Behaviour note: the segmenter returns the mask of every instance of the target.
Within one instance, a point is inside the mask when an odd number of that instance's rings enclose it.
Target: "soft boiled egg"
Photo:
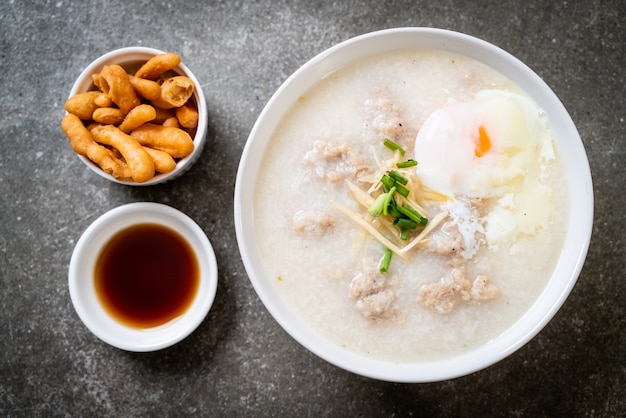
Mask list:
[[[500,196],[522,181],[526,173],[544,151],[543,146],[551,146],[549,129],[536,105],[528,98],[508,91],[484,90],[477,93],[473,101],[453,104],[437,110],[431,114],[418,132],[415,143],[415,156],[418,162],[417,173],[423,183],[432,189],[452,197],[461,195],[472,198]]]
[[[551,134],[546,118],[537,106],[529,98],[506,91],[484,90],[477,93],[473,102],[456,103],[440,109],[432,113],[418,132],[415,143],[415,156],[419,164],[416,169],[422,183],[434,190],[449,196],[452,200],[446,209],[450,212],[465,240],[468,254],[463,256],[471,257],[478,243],[475,238],[476,231],[483,234],[490,248],[496,250],[503,244],[508,249],[518,234],[534,234],[539,228],[547,226],[553,210],[553,204],[543,183],[544,163],[555,158]],[[495,199],[488,212],[479,219],[462,215],[467,212],[468,198]]]

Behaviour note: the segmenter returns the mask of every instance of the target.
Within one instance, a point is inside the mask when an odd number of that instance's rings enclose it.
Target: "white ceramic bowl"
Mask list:
[[[430,28],[398,28],[369,33],[341,43],[323,52],[308,62],[287,79],[270,100],[260,115],[250,134],[240,162],[235,189],[235,225],[241,255],[250,280],[263,303],[280,325],[294,338],[313,353],[335,365],[352,372],[376,379],[399,382],[428,382],[444,380],[466,375],[494,364],[520,348],[539,332],[555,314],[568,296],[578,277],[585,259],[592,229],[593,209],[592,183],[587,157],[577,130],[563,105],[549,87],[530,69],[516,58],[492,44],[460,33]],[[316,83],[333,71],[357,59],[381,53],[410,48],[421,48],[441,50],[463,55],[487,64],[511,79],[548,113],[551,121],[554,136],[566,164],[569,178],[569,206],[571,210],[565,243],[555,270],[546,287],[526,314],[500,335],[474,351],[444,360],[430,362],[398,363],[374,359],[350,352],[321,336],[288,307],[277,292],[263,265],[263,261],[256,243],[258,239],[255,231],[253,198],[256,178],[263,161],[264,150],[283,116],[297,99]]]
[[[194,144],[194,149],[192,153],[178,161],[175,170],[164,174],[156,173],[152,179],[141,183],[118,179],[100,169],[97,165],[84,156],[77,155],[92,171],[109,180],[117,183],[135,186],[147,186],[166,182],[175,179],[187,171],[199,158],[205,145],[208,119],[205,96],[198,80],[188,67],[182,63],[173,70],[178,74],[188,76],[194,83],[194,92],[191,99],[196,103],[199,115],[198,126],[193,138]],[[96,89],[92,79],[92,74],[97,73],[106,65],[118,64],[122,66],[145,62],[156,55],[165,53],[157,49],[144,47],[127,47],[111,51],[99,57],[83,70],[75,82],[70,92],[69,98],[78,93]]]
[[[102,215],[88,227],[76,244],[69,266],[69,289],[72,302],[77,314],[90,331],[102,340],[111,345],[124,350],[140,352],[154,351],[173,345],[188,336],[205,318],[213,302],[217,288],[217,264],[211,244],[202,229],[189,217],[176,209],[162,204],[143,202],[127,204],[116,208]],[[196,256],[199,266],[200,283],[195,298],[190,306],[183,315],[157,327],[142,329],[128,327],[112,318],[101,305],[96,294],[94,282],[94,271],[96,262],[102,248],[116,233],[133,225],[151,223],[163,225],[179,233],[189,244]]]

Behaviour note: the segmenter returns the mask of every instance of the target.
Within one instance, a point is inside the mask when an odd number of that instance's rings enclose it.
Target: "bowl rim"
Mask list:
[[[174,345],[192,333],[208,315],[217,291],[218,281],[218,269],[215,254],[208,238],[200,226],[186,214],[168,205],[151,202],[136,202],[122,205],[107,211],[90,224],[77,241],[69,263],[68,276],[69,291],[72,304],[77,314],[86,327],[101,340],[113,346],[126,351],[141,352],[155,351]],[[157,327],[140,329],[129,327],[118,322],[109,315],[98,301],[95,291],[93,275],[96,261],[104,245],[118,232],[134,225],[147,223],[162,225],[176,232],[187,241],[193,250],[199,264],[199,287],[193,302],[183,315]]]
[[[235,183],[234,216],[237,241],[244,266],[255,291],[268,311],[284,330],[301,345],[319,357],[343,369],[366,377],[387,381],[410,383],[441,381],[467,375],[495,364],[516,351],[538,334],[558,311],[571,291],[582,269],[589,245],[593,221],[593,193],[591,175],[585,150],[577,130],[566,109],[548,85],[524,63],[503,49],[476,37],[462,33],[438,28],[405,27],[380,30],[357,36],[334,45],[309,60],[284,81],[267,103],[252,128],[242,154]],[[576,194],[570,193],[571,212],[568,226],[575,226],[576,231],[569,230],[555,270],[546,287],[525,314],[508,329],[484,345],[466,353],[442,360],[419,363],[398,363],[366,357],[346,350],[328,341],[302,319],[284,314],[290,310],[276,294],[264,270],[262,260],[256,248],[252,199],[254,185],[244,179],[255,178],[266,146],[281,118],[297,97],[310,88],[327,74],[355,59],[384,51],[410,48],[436,49],[455,53],[483,62],[511,79],[552,116],[556,115],[558,124],[553,126],[555,139],[568,138],[567,147],[559,147],[566,163],[568,176],[577,174]],[[370,52],[362,51],[366,43]]]
[[[154,177],[147,181],[141,183],[119,179],[107,173],[83,155],[76,154],[91,171],[110,181],[120,184],[131,186],[148,186],[165,183],[181,176],[195,163],[201,154],[205,145],[208,126],[208,117],[206,99],[201,85],[194,73],[182,62],[173,70],[190,78],[194,84],[194,92],[192,96],[197,104],[199,117],[197,129],[193,138],[194,146],[192,153],[178,161],[175,169],[168,173],[155,173]],[[91,75],[99,71],[108,63],[123,64],[141,59],[146,59],[166,52],[155,48],[139,46],[130,46],[116,49],[105,53],[94,60],[83,69],[73,84],[68,97],[69,98],[93,86]],[[143,58],[124,58],[117,62],[118,57],[137,57],[138,55]]]

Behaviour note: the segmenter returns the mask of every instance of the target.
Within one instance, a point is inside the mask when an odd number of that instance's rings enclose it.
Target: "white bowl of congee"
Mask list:
[[[242,260],[256,292],[276,321],[304,347],[334,365],[363,376],[392,382],[432,382],[463,376],[491,366],[519,349],[539,332],[562,306],[579,276],[589,245],[593,214],[592,180],[582,141],[568,113],[551,89],[526,65],[494,45],[460,33],[428,28],[399,28],[370,33],[345,41],[316,56],[288,78],[267,104],[250,133],[238,171],[235,193],[235,224]]]

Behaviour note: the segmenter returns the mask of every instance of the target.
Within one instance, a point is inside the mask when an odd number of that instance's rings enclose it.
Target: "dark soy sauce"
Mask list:
[[[134,328],[147,328],[159,326],[183,314],[190,307],[199,287],[199,266],[196,256],[189,243],[179,234],[170,228],[157,224],[146,223],[132,226],[118,232],[108,241],[99,254],[95,268],[95,286],[97,297],[107,312],[119,322]]]

